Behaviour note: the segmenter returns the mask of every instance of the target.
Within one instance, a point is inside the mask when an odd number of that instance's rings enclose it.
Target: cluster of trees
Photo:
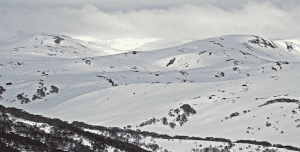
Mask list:
[[[43,130],[38,127],[26,124],[19,122],[15,122],[8,119],[8,115],[4,114],[1,120],[3,120],[0,127],[3,132],[8,133],[12,132],[20,136],[24,136],[40,142],[44,144],[50,149],[62,149],[70,151],[103,151],[106,147],[110,146],[120,150],[129,151],[148,151],[143,149],[136,145],[119,140],[88,132],[80,128],[59,119],[54,119],[43,117],[44,116],[30,114],[22,110],[15,108],[7,108],[1,105],[0,106],[0,112],[5,113],[9,113],[13,117],[19,118],[36,122],[41,123],[47,124],[52,127],[50,133],[47,133]],[[83,138],[91,143],[91,147],[83,145]],[[117,131],[110,129],[112,133]],[[78,138],[81,140],[73,140]],[[7,143],[7,141],[4,142]]]
[[[6,89],[1,86],[0,87],[0,102],[3,98],[1,95],[1,93],[2,95],[4,91],[5,93]],[[1,76],[1,75],[0,74],[0,76]]]
[[[283,98],[278,99],[270,100],[263,104],[258,107],[260,107],[271,104],[279,102],[292,103],[300,103],[299,100],[293,99]]]
[[[190,114],[196,114],[196,110],[192,108],[189,104],[182,104],[184,105],[180,106],[180,109],[178,108],[174,110],[172,109],[170,109],[168,115],[174,117],[176,118],[175,119],[174,121],[179,122],[180,126],[181,126],[188,121],[188,116],[190,116]],[[176,123],[172,122],[168,123],[170,127],[170,128],[174,129],[176,127]],[[164,126],[165,125],[167,125],[167,120],[166,118],[162,118]],[[182,111],[180,110],[181,108],[184,112],[182,114],[178,114]],[[176,115],[174,114],[178,115],[176,117],[174,116]]]
[[[261,141],[251,140],[238,140],[234,143],[244,143],[256,145],[260,145],[263,146],[268,147],[272,146],[272,144],[266,141],[263,141],[259,142]]]
[[[216,76],[215,74],[215,77],[220,78],[220,77],[224,77],[225,75],[225,73],[223,72],[218,72]]]
[[[274,49],[278,47],[271,41],[270,42],[258,36],[255,36],[256,39],[252,40],[249,40],[249,43],[252,43],[257,44],[261,47],[266,47],[267,49],[268,46]]]
[[[290,44],[287,42],[285,42],[286,45],[288,50],[290,51],[294,49],[293,48],[292,44]]]
[[[142,51],[132,51],[132,54],[136,54]]]
[[[107,81],[108,79],[108,82],[112,84],[113,88],[114,86],[118,86],[119,85],[115,84],[113,80],[104,76],[98,75],[97,76],[97,77],[106,78]]]
[[[53,36],[53,39],[56,39],[54,40],[55,44],[60,44],[61,41],[64,40],[64,39],[58,36]]]
[[[262,141],[250,140],[238,140],[234,143],[244,143],[256,145],[259,145],[267,147],[271,147],[284,148],[288,150],[300,151],[300,148],[291,146],[290,145],[284,146],[280,144],[273,144],[273,145],[270,143],[266,141]]]
[[[196,110],[192,108],[189,104],[184,104],[179,108],[183,109],[184,112],[188,114],[186,115],[192,114],[196,114]]]
[[[251,55],[251,54],[246,52],[240,51],[243,55]]]
[[[21,104],[25,103],[26,104],[30,102],[30,99],[23,96],[25,94],[23,93],[21,94],[19,94],[15,97],[19,100],[21,100]]]
[[[194,152],[200,152],[198,151],[203,152],[229,152],[230,151],[227,146],[226,146],[220,150],[216,147],[213,147],[209,146],[211,147],[206,147],[200,150],[199,149],[199,148],[196,149],[194,148],[190,150]]]
[[[179,136],[177,135],[173,137],[165,134],[158,134],[154,132],[140,131],[142,130],[123,129],[116,127],[109,127],[90,125],[83,122],[73,121],[70,125],[68,122],[57,119],[47,118],[40,115],[36,115],[30,114],[20,109],[11,107],[7,108],[1,105],[0,106],[0,125],[0,145],[1,150],[12,151],[18,151],[22,150],[33,151],[60,151],[64,150],[71,151],[104,151],[109,146],[113,147],[118,150],[127,151],[149,151],[140,147],[143,146],[152,150],[160,149],[158,145],[154,143],[145,143],[144,139],[148,137],[164,139],[173,139],[196,140],[210,141],[227,142],[229,150],[232,146],[230,139],[209,137],[203,138],[197,137]],[[44,124],[51,127],[50,132],[46,132],[40,127],[17,121],[14,119],[22,119]],[[242,140],[236,142],[239,143],[245,143],[265,145],[269,146],[269,142],[257,142]],[[187,113],[195,114],[197,112],[187,105],[182,105],[181,108]],[[98,130],[102,134],[94,134],[83,129]],[[298,149],[295,147],[278,145],[273,145],[279,148],[284,147],[291,149]],[[90,146],[83,145],[83,140],[87,140],[90,144]],[[167,125],[167,120],[165,117],[161,121]],[[181,109],[177,109],[175,113],[179,113]],[[10,113],[8,115],[4,113]]]
[[[230,118],[235,117],[241,115],[237,112],[233,113],[230,115]]]
[[[43,99],[41,98],[46,96],[45,90],[46,92],[47,88],[45,87],[43,87],[39,89],[38,88],[36,94],[33,95],[32,100],[41,99]]]
[[[146,121],[141,123],[139,126],[140,127],[146,126],[147,125],[151,125],[152,123],[156,124],[155,123],[160,121],[160,120],[153,117],[152,119]]]
[[[181,126],[188,121],[187,113],[182,113],[184,114],[178,114],[176,118],[174,119],[179,122],[180,126]]]
[[[0,150],[7,152],[20,152],[20,151],[10,146],[5,144],[6,143],[0,142]]]
[[[127,129],[125,130],[117,127],[113,127],[107,128],[108,127],[90,125],[83,122],[73,121],[75,122],[72,122],[73,125],[80,128],[84,128],[94,130],[98,130],[107,136],[116,139],[123,140],[128,140],[129,138],[136,139],[140,139],[148,137],[154,138],[167,139],[174,139],[193,140],[213,141],[221,142],[225,142],[228,143],[228,147],[232,147],[232,143],[231,140],[223,138],[206,137],[206,138],[195,137],[183,136],[178,135],[172,136],[170,136],[166,134],[159,134],[154,132],[142,131],[141,131],[138,129],[135,131],[131,129]],[[139,143],[139,145],[144,145],[146,144]],[[122,139],[122,137],[126,137],[124,138]]]
[[[4,89],[1,85],[0,87],[0,94],[4,94],[2,93],[6,91],[6,89]]]
[[[58,87],[57,87],[53,85],[51,85],[51,88],[49,92],[52,93],[58,93],[59,90]]]
[[[48,93],[44,92],[48,90],[47,89],[46,87],[42,87],[40,86],[39,90],[38,88],[36,94],[33,95],[32,100],[33,101],[37,99],[42,99],[42,97],[45,97],[47,93],[48,96],[50,94]],[[15,97],[22,102],[21,103],[21,104],[25,103],[26,104],[30,102],[31,102],[29,98],[26,98],[27,95],[24,96],[24,93],[20,94],[19,94]],[[58,93],[59,90],[56,86],[52,85],[51,84],[51,88],[49,92],[52,93]],[[39,82],[39,83],[43,85],[43,83]],[[1,87],[0,89],[1,91]]]
[[[45,131],[39,129],[38,127],[29,125],[25,123],[20,122],[16,122],[12,120],[10,120],[8,115],[4,114],[3,114],[1,115],[0,116],[0,138],[1,148],[2,150],[6,149],[7,150],[18,151],[22,150],[22,151],[26,150],[27,151],[52,151],[56,149],[64,149],[67,147],[63,145],[68,141],[70,145],[74,144],[72,143],[78,143],[79,142],[73,140],[70,138],[59,138],[59,135],[46,133]],[[82,144],[81,146],[77,146],[77,144],[76,144],[72,147],[74,148],[69,148],[70,151],[76,151],[75,148],[81,148],[84,152],[86,148]]]
[[[180,126],[181,126],[188,121],[188,116],[191,114],[196,114],[196,110],[192,108],[189,104],[182,104],[184,105],[180,106],[180,109],[178,108],[174,110],[172,109],[170,109],[168,115],[175,117],[175,114],[177,114],[177,116],[174,121],[179,122]],[[164,117],[161,119],[157,119],[153,117],[153,118],[147,121],[143,122],[138,126],[141,127],[142,127],[146,125],[151,125],[152,123],[159,122],[161,120],[164,125],[169,125],[173,130],[176,126],[176,123],[172,122],[167,123],[169,122],[168,121],[166,117]],[[179,114],[181,110],[180,110],[181,108],[184,112],[181,114]]]

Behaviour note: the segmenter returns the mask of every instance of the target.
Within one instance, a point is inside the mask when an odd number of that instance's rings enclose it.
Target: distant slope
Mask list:
[[[100,56],[120,53],[122,51],[95,44],[91,42],[87,42],[72,38],[73,37],[63,35],[59,35],[43,34],[39,35],[21,34],[16,34],[14,35],[0,36],[0,44],[2,48],[1,54],[19,55],[23,54],[41,56],[54,56],[62,58],[75,58],[91,56]]]

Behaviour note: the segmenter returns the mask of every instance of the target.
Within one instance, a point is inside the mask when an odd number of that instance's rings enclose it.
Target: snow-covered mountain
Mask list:
[[[47,34],[36,35],[24,34],[16,34],[12,35],[6,35],[0,36],[1,42],[0,41],[1,49],[1,53],[4,53],[14,55],[24,55],[47,56],[54,56],[62,58],[77,58],[87,56],[100,56],[107,55],[116,54],[124,52],[119,50],[107,47],[107,46],[92,42],[88,42],[72,38],[73,37],[63,35]]]
[[[300,65],[300,39],[272,41],[258,36],[248,35],[229,35],[200,40],[169,48],[144,52],[139,51],[123,52],[109,48],[102,48],[95,44],[74,39],[68,36],[58,35],[17,35],[13,36],[0,37],[0,85],[7,90],[1,94],[1,105],[20,108],[32,113],[68,121],[81,121],[89,124],[105,126],[120,127],[132,126],[132,128],[162,134],[201,137],[223,137],[234,141],[241,140],[248,140],[267,141],[271,143],[300,147],[300,122],[299,81],[298,76]],[[174,144],[169,145],[162,142],[158,145],[164,145],[175,152]]]

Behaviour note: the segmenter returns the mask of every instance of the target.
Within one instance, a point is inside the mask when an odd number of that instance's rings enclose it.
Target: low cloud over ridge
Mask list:
[[[172,3],[167,1],[159,5],[155,1],[151,4],[147,2],[139,2],[129,1],[125,3],[121,1],[114,6],[109,2],[106,4],[95,1],[81,1],[77,0],[72,3],[68,1],[61,3],[56,1],[50,2],[46,1],[40,2],[12,1],[14,2],[4,0],[1,4],[0,19],[0,31],[9,32],[23,31],[25,33],[49,33],[64,34],[74,36],[83,36],[92,37],[104,41],[111,42],[116,39],[128,38],[133,39],[152,39],[161,40],[167,43],[175,42],[180,44],[184,41],[201,39],[220,35],[239,34],[249,34],[258,35],[272,39],[279,39],[299,37],[300,29],[300,3],[292,1],[286,5],[282,4],[277,1],[270,2],[266,1],[228,1],[222,5],[222,1],[216,0],[199,3],[192,0],[185,3],[178,1]],[[124,5],[124,9],[120,9],[120,4]],[[232,4],[231,8],[228,4]]]

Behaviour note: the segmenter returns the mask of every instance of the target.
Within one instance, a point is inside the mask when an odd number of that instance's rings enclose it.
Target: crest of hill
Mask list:
[[[97,57],[95,59],[99,58],[103,61],[115,60],[116,62],[122,62],[123,66],[132,61],[136,62],[141,66],[148,70],[164,70],[168,71],[194,69],[206,67],[228,67],[232,68],[237,65],[244,66],[253,66],[253,64],[265,64],[273,62],[273,63],[281,61],[284,62],[298,62],[300,55],[296,48],[292,53],[286,46],[282,46],[280,42],[266,39],[258,36],[250,35],[225,35],[227,36],[222,36],[195,41],[172,47],[163,49],[144,52],[138,51],[134,51],[111,56]],[[116,60],[122,59],[123,60],[117,61]],[[97,64],[97,61],[93,62]]]
[[[45,34],[34,35],[26,34],[17,34],[13,35],[8,35],[0,37],[1,44],[0,44],[3,49],[1,51],[2,54],[13,54],[11,55],[23,54],[41,56],[55,57],[66,58],[73,58],[101,56],[120,53],[120,50],[114,49],[104,46],[100,44],[95,44],[91,42],[88,42],[72,38],[73,37],[63,35]]]

